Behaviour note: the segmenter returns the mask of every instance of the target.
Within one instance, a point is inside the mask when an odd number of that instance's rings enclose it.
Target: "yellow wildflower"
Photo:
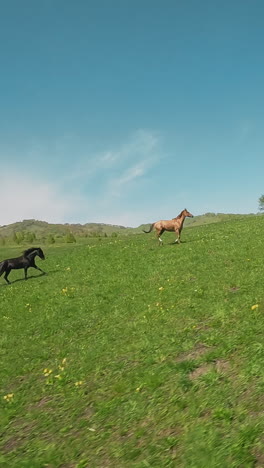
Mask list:
[[[68,267],[67,266],[66,271],[70,271],[71,269],[72,268]]]
[[[83,381],[78,381],[76,382],[75,383],[76,388],[77,387],[83,385]]]
[[[70,288],[66,287],[62,289],[61,292],[66,296],[70,297],[73,293],[75,290],[75,288],[73,287]]]
[[[14,393],[10,393],[6,395],[2,398],[8,402],[12,401],[14,396]]]
[[[66,362],[67,358],[63,358],[62,362],[63,366]]]
[[[252,306],[251,309],[252,310],[258,309],[259,305],[257,304],[256,304]]]
[[[165,289],[163,288],[165,287],[160,287],[159,289],[160,291]]]
[[[47,377],[53,372],[52,369],[45,368],[43,371],[45,377]]]
[[[60,374],[58,374],[54,376],[56,379],[61,380],[62,378]]]

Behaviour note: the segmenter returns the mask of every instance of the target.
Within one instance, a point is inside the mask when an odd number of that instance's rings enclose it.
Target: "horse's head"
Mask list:
[[[186,217],[192,217],[190,218],[195,217],[185,208],[183,211],[183,213],[185,216]]]
[[[45,260],[45,256],[44,253],[41,248],[38,248],[37,251],[38,252],[37,255],[43,260]]]
[[[43,261],[45,258],[45,256],[41,248],[33,247],[31,247],[23,252],[24,256],[27,257],[34,258],[37,254]]]

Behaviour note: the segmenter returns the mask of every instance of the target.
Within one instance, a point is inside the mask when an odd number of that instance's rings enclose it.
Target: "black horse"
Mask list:
[[[46,273],[35,264],[35,257],[38,256],[43,260],[46,258],[41,248],[33,247],[24,251],[22,256],[20,257],[5,260],[0,263],[0,276],[5,272],[4,278],[9,285],[8,275],[12,269],[20,269],[24,268],[25,276],[25,280],[27,280],[27,271],[30,266],[40,271],[44,274]]]

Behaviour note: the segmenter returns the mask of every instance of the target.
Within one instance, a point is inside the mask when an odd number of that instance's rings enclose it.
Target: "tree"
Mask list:
[[[14,232],[13,235],[13,241],[17,244],[21,243],[20,242],[19,236],[18,236],[16,232]]]
[[[261,195],[261,196],[258,201],[259,203],[259,209],[260,211],[264,211],[264,195]]]
[[[25,238],[26,242],[30,243],[34,242],[34,241],[36,238],[35,233],[29,232],[28,231],[25,235]]]
[[[47,240],[48,244],[54,244],[55,242],[54,236],[51,234],[49,234]]]
[[[65,237],[66,243],[75,243],[76,241],[75,237],[74,237],[73,233],[70,232],[66,234],[66,239]]]

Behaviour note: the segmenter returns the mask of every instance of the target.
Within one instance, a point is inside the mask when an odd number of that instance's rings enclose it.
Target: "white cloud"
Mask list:
[[[111,153],[116,155],[114,159],[112,155],[112,161],[114,161],[115,165],[113,173],[110,173],[107,182],[108,187],[107,194],[108,198],[122,196],[127,192],[134,187],[133,183],[146,175],[149,169],[157,164],[161,158],[159,147],[159,138],[154,134],[148,131],[141,130],[135,133],[130,141],[123,145],[122,145],[121,149]]]
[[[35,154],[35,164],[27,164],[23,157],[24,169],[19,168],[19,161],[16,167],[6,166],[2,169],[0,191],[0,199],[4,208],[0,214],[0,225],[8,224],[26,219],[36,219],[54,223],[77,222],[102,222],[114,224],[137,225],[137,218],[144,217],[143,213],[139,217],[138,203],[133,195],[138,192],[142,180],[146,183],[146,177],[150,169],[160,161],[161,157],[159,145],[161,139],[151,131],[139,130],[130,137],[127,142],[118,145],[96,155],[84,157],[84,148],[76,150],[74,161],[63,162],[63,154],[55,167],[47,165],[43,171],[41,166],[45,160],[45,152],[42,147],[41,155]],[[131,209],[131,217],[127,216],[127,207],[133,201],[136,210]],[[56,169],[59,165],[61,160],[61,170]],[[135,182],[137,188],[135,193]]]
[[[160,159],[159,148],[160,138],[156,133],[146,130],[138,130],[124,143],[122,143],[113,148],[108,148],[104,151],[96,154],[86,154],[83,149],[82,154],[74,158],[74,163],[69,172],[64,177],[65,183],[74,182],[78,181],[82,184],[99,176],[105,179],[106,184],[117,182],[124,177],[127,172],[133,171],[133,167],[139,167],[139,165],[147,167],[153,166]]]
[[[67,217],[71,215],[74,210],[78,207],[76,211],[80,211],[82,205],[85,202],[77,197],[71,197],[60,192],[56,186],[50,183],[39,180],[34,176],[19,173],[15,174],[13,170],[12,173],[7,171],[1,174],[0,196],[2,208],[0,215],[0,225],[8,224],[26,219],[35,219],[47,221],[55,223],[63,222],[67,222]]]
[[[133,167],[130,168],[123,173],[120,178],[115,181],[116,184],[117,182],[120,186],[121,185],[125,184],[143,175],[145,171],[144,164],[138,164]]]

